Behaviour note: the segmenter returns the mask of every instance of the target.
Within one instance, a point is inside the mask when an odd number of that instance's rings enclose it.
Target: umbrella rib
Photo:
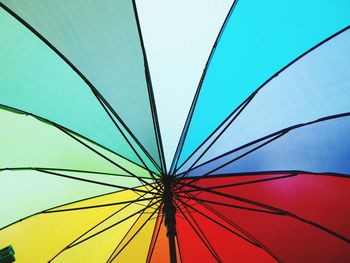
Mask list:
[[[58,129],[71,137],[75,140],[80,144],[87,148],[86,144],[82,143],[83,142],[75,137],[79,137],[92,143],[103,149],[112,153],[117,156],[126,160],[134,165],[139,167],[143,169],[145,169],[146,168],[125,157],[102,145],[84,136],[61,125],[49,120],[29,112],[25,111],[12,107],[2,104],[0,104],[0,109],[1,109],[9,111],[16,112],[17,114],[28,115],[34,118],[39,121]],[[125,169],[121,167],[119,167],[128,173],[131,174],[130,172]],[[106,157],[104,156],[100,156],[105,159]],[[2,4],[0,1],[0,8]],[[90,151],[92,149],[88,147]]]
[[[130,228],[128,230],[123,236],[122,238],[116,246],[115,248],[107,260],[106,263],[110,262],[111,259],[113,255],[117,250],[122,242],[126,239],[127,235],[130,233],[133,228],[137,223],[142,216],[145,212],[143,212],[145,211],[141,212],[139,216],[137,218],[132,224]]]
[[[189,172],[198,162],[209,150],[226,130],[228,129],[230,125],[239,115],[245,108],[248,105],[249,101],[247,101],[241,108],[237,108],[238,112],[237,113],[234,117],[228,124],[217,136],[206,148],[197,158],[191,165],[187,170],[188,171],[181,176],[183,177],[187,176]],[[222,126],[220,126],[216,129],[218,129]],[[235,113],[236,112],[232,113],[235,114]],[[208,139],[210,138],[209,136]],[[180,167],[179,168],[180,170]]]
[[[350,117],[350,112],[346,112],[338,114],[332,115],[331,115],[304,123],[300,123],[280,130],[278,131],[265,136],[236,148],[218,156],[199,165],[193,168],[195,169],[196,169],[207,164],[238,151],[267,139],[273,140],[277,139],[282,136],[283,136],[289,132],[303,127],[334,119],[346,117]],[[234,159],[225,163],[223,166],[219,166],[219,168],[215,168],[206,174],[211,173],[237,160],[238,159]],[[179,175],[183,176],[187,175],[189,171],[192,167],[191,166],[188,171],[180,174]],[[241,158],[240,156],[236,158]],[[261,144],[264,145],[266,144]]]
[[[123,137],[136,155],[142,163],[149,173],[152,179],[156,182],[157,180],[154,176],[152,172],[141,157],[135,148],[131,143],[127,137],[123,132],[119,126],[113,118],[102,101],[100,99],[101,94],[100,96],[96,95],[96,97],[100,102],[102,106],[105,110],[110,119],[115,125],[118,130],[122,135]]]
[[[227,207],[234,208],[251,211],[263,213],[274,214],[281,214],[279,213],[274,211],[258,209],[254,208],[247,207],[236,205],[229,204],[210,200],[198,198],[192,195],[188,196],[178,195],[179,198],[183,198],[191,200],[194,200],[200,203],[202,202],[205,203],[213,204]]]
[[[69,249],[76,246],[81,244],[102,233],[124,222],[138,214],[142,213],[159,202],[160,202],[159,199],[158,201],[150,202],[146,207],[139,210],[113,224],[103,229],[88,237],[66,247],[66,249]]]
[[[238,109],[247,103],[249,104],[262,88],[263,88],[271,81],[275,78],[281,73],[292,65],[299,60],[320,46],[349,29],[350,29],[350,24],[342,29],[320,42],[302,54],[297,57],[282,68],[270,77],[261,85],[254,91],[253,91],[251,95],[236,108],[220,125],[220,126],[224,124],[224,122],[228,120],[237,110]],[[209,135],[209,137],[213,135],[217,130],[217,129]],[[194,151],[196,151],[202,146],[200,146]],[[186,161],[184,162],[187,162],[187,158]],[[237,117],[236,115],[235,118]]]
[[[334,231],[331,230],[321,225],[303,218],[298,216],[295,214],[283,209],[281,209],[268,205],[258,202],[244,198],[224,193],[219,192],[212,190],[196,186],[197,185],[187,185],[190,187],[194,188],[208,192],[215,194],[232,199],[241,201],[246,203],[251,204],[271,210],[277,212],[277,215],[284,216],[288,216],[295,219],[315,227],[318,229],[323,231],[336,237],[345,242],[350,243],[350,239],[347,238]]]
[[[101,153],[97,151],[77,138],[76,138],[70,134],[65,131],[61,129],[64,132],[69,136],[76,140],[100,156],[116,166],[126,172],[130,174],[139,180],[142,184],[146,184],[147,186],[147,182],[133,173],[129,171],[112,160]],[[153,185],[152,188],[156,189]]]
[[[96,93],[97,94],[101,97],[103,97],[96,88],[78,68],[62,53],[51,43],[41,34],[33,27],[27,22],[12,10],[0,1],[0,7],[2,8],[22,24],[35,35],[43,42],[54,52],[73,70],[87,85],[91,90],[94,95],[100,103],[102,107],[103,107],[100,100],[96,97]],[[143,151],[146,151],[137,139],[122,120],[121,119],[118,114],[114,112],[115,116],[120,122],[123,126],[133,138]],[[106,109],[104,110],[108,113]],[[148,157],[152,159],[150,156]]]
[[[147,56],[144,44],[138,13],[136,4],[135,0],[132,0],[133,9],[136,23],[140,42],[143,56],[144,64],[144,68],[145,74],[148,93],[151,111],[154,131],[155,133],[157,146],[160,159],[161,167],[162,171],[166,174],[166,164],[164,154],[164,150],[163,148],[161,136],[159,123],[157,113],[153,90],[151,77],[149,68]]]
[[[126,208],[132,204],[133,203],[130,203],[125,206],[119,209],[111,214],[107,217],[105,218],[101,221],[96,224],[92,227],[91,227],[86,231],[82,234],[76,238],[64,248],[60,251],[52,258],[47,262],[51,262],[67,249],[78,240],[97,227],[112,217]],[[136,200],[141,198],[147,194],[143,194],[143,195],[137,198]]]
[[[82,170],[70,169],[62,168],[42,167],[7,167],[5,168],[0,168],[0,172],[8,170],[9,171],[13,171],[32,170],[45,170],[50,171],[69,172],[84,173],[89,174],[93,174],[106,175],[116,177],[136,178],[134,176],[127,174],[120,174],[105,172],[96,171],[86,170]],[[137,176],[140,178],[145,179],[145,180],[150,179],[149,177]]]
[[[253,236],[239,226],[231,220],[227,218],[215,209],[209,206],[202,202],[199,202],[202,206],[208,209],[229,224],[245,235],[250,238],[254,242],[261,248],[278,262],[282,262],[277,256],[272,253],[269,249]]]
[[[211,50],[199,82],[195,93],[194,98],[191,104],[190,109],[187,116],[184,127],[181,134],[180,139],[177,146],[174,158],[172,162],[170,171],[176,170],[177,164],[178,166],[179,157],[182,151],[184,144],[194,112],[198,99],[202,86],[202,84],[206,75],[208,68],[215,51],[218,44],[230,17],[234,10],[238,2],[238,0],[234,0],[227,14],[218,34],[213,46]]]
[[[175,205],[184,217],[185,219],[189,224],[192,229],[200,239],[205,246],[211,254],[216,260],[218,262],[222,262],[220,258],[215,251],[207,239],[204,235],[201,230],[195,222],[194,222],[198,228],[198,232],[196,229],[193,225],[191,221],[190,221],[182,210],[179,205],[174,202]],[[187,211],[186,207],[184,205],[184,209]],[[194,219],[191,216],[192,220]]]
[[[140,199],[130,200],[119,202],[109,203],[97,205],[88,206],[71,208],[54,210],[49,210],[42,212],[45,213],[49,213],[66,212],[73,211],[90,209],[97,208],[105,207],[114,206],[131,203],[138,204],[136,203],[141,202],[157,199],[159,199],[159,197],[152,197],[148,198]]]
[[[199,177],[197,177],[193,179],[188,183],[191,184],[192,184],[197,181],[201,178],[208,176],[213,172],[223,167],[232,162],[244,157],[245,156],[255,151],[269,143],[275,140],[284,135],[284,133],[283,133],[278,136],[275,137],[260,145],[250,150],[239,156],[227,163],[223,164],[216,168]],[[190,172],[188,169],[187,174]],[[184,176],[181,177],[184,178]],[[181,189],[181,186],[180,187]]]
[[[220,226],[230,232],[234,234],[244,240],[257,247],[259,247],[259,245],[255,243],[251,240],[250,240],[242,235],[238,233],[232,229],[226,226],[209,216],[205,214],[199,210],[194,207],[195,206],[190,206],[183,201],[179,198],[176,199],[181,202],[184,206],[187,206],[192,209],[196,212],[200,214],[204,217],[213,222],[219,226]]]
[[[181,263],[183,262],[182,257],[182,255],[179,242],[178,236],[175,236],[175,237],[177,248],[178,253],[180,262]]]
[[[255,180],[242,182],[238,183],[227,184],[221,185],[217,185],[209,187],[206,187],[206,189],[210,189],[210,190],[223,188],[239,186],[258,183],[271,181],[285,179],[292,177],[298,176],[298,174],[296,173],[292,173],[290,174],[281,176],[273,177],[262,179]],[[190,190],[184,190],[178,191],[182,193],[187,192],[197,192],[199,193],[203,191],[201,190],[197,190],[194,189]],[[189,182],[188,186],[192,185]],[[204,177],[207,178],[211,178],[209,177]]]
[[[158,210],[160,206],[158,206],[158,208],[153,211],[153,212],[141,226],[132,236],[126,243],[119,251],[114,257],[107,261],[107,262],[111,262],[116,258],[117,258],[118,254],[119,256],[120,254],[129,244],[143,228],[152,218],[153,216]]]
[[[158,239],[161,227],[161,223],[162,224],[164,219],[164,215],[162,215],[160,221],[158,225],[157,226],[157,222],[153,231],[153,236],[155,233],[155,237],[154,240],[151,240],[150,247],[150,249],[147,256],[147,259],[146,263],[150,263],[152,258],[155,247]]]
[[[202,229],[199,225],[194,219],[192,215],[192,212],[191,214],[186,206],[183,206],[183,207],[186,211],[188,215],[192,220],[194,225],[196,226],[203,237],[203,238],[207,243],[210,248],[216,256],[216,259],[219,261],[217,262],[222,262],[221,258],[215,250],[213,246],[208,239],[204,233]],[[180,212],[182,212],[181,209]],[[185,214],[184,215],[185,217]]]
[[[157,170],[161,172],[161,169],[148,152],[137,139],[134,135],[123,122],[122,120],[116,112],[105,99],[96,89],[93,92],[96,97],[100,102],[102,106],[112,121],[128,143],[135,153],[138,155],[138,154],[131,144],[130,142],[122,131],[119,126],[112,117],[109,112],[110,111],[114,117],[118,118],[117,119],[122,125],[141,149],[152,163],[157,169]],[[138,157],[143,164],[148,168],[141,157],[139,155]]]
[[[89,183],[106,186],[118,188],[125,190],[130,190],[136,193],[136,194],[143,193],[150,193],[149,191],[138,189],[127,187],[119,185],[112,184],[106,183],[101,182],[88,179],[81,178],[68,175],[61,174],[56,172],[49,171],[38,169],[37,170],[37,171],[48,174],[56,176],[70,179],[84,182]],[[145,187],[148,185],[142,185]],[[154,192],[153,194],[155,194]]]

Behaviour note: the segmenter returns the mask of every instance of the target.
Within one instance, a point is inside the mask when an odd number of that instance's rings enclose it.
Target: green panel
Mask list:
[[[117,188],[79,181],[56,176],[32,170],[24,170],[22,171],[0,171],[0,197],[2,201],[0,204],[1,217],[0,218],[0,228],[1,228],[20,219],[41,211],[54,207],[75,201],[121,190]],[[138,179],[115,177],[107,175],[65,172],[65,174],[77,177],[87,178],[92,180],[105,181],[111,183],[119,183],[123,179],[123,185],[129,187],[134,187],[140,185]]]
[[[149,177],[149,173],[144,169],[85,139],[72,133],[64,132],[48,123],[27,115],[11,110],[6,110],[3,106],[0,110],[0,121],[1,125],[0,134],[0,169],[9,168],[17,168],[30,167],[45,168],[66,169],[109,173],[122,174],[133,174],[135,175]],[[90,149],[82,144],[88,145]]]
[[[1,90],[0,103],[9,106],[23,110],[45,118],[77,132],[94,141],[118,153],[135,162],[142,163],[124,139],[89,88],[75,72],[69,68],[65,62],[37,37],[4,10],[0,9],[0,41],[1,45],[0,52],[0,84]]]
[[[100,1],[92,0],[52,0],[48,1],[36,0],[12,0],[3,2],[42,35],[72,62],[100,92],[155,160],[160,163],[151,111],[141,45],[137,28],[132,1],[128,0],[109,1],[105,0]]]

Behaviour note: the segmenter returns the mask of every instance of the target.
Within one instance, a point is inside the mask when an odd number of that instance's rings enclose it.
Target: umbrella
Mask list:
[[[350,208],[348,202],[350,195],[350,99],[350,3],[344,0],[276,1],[225,1],[195,0],[191,1],[91,0],[58,1],[30,0],[2,0],[0,4],[0,179],[0,262],[332,262],[350,262]]]

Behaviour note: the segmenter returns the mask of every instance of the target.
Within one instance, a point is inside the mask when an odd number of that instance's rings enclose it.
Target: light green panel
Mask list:
[[[1,125],[0,134],[0,168],[36,167],[43,168],[68,169],[77,170],[122,174],[130,174],[113,163],[114,162],[126,169],[131,173],[141,176],[149,176],[146,170],[90,142],[79,137],[79,140],[88,145],[103,155],[105,154],[112,162],[105,159],[81,143],[59,129],[47,123],[30,116],[1,108],[0,111],[0,121]]]
[[[100,147],[100,146],[93,142],[85,139],[78,135],[71,132],[65,130],[68,134],[74,138],[79,141],[81,141],[90,148],[97,152],[101,154],[113,163],[117,164],[118,165],[123,169],[129,171],[130,174],[136,175],[140,177],[144,177],[149,178],[150,176],[150,171],[154,175],[158,177],[159,173],[153,165],[155,171],[151,171],[146,169],[142,167],[137,164],[133,163],[126,159],[112,152],[105,148]],[[149,161],[149,159],[146,160]]]
[[[124,139],[89,88],[73,70],[43,42],[4,10],[0,8],[0,87],[0,104],[16,108],[50,120],[70,129],[108,148],[137,163],[142,163]]]
[[[0,172],[0,198],[3,202],[0,202],[0,209],[1,213],[0,220],[0,228],[23,218],[47,209],[75,201],[117,191],[122,189],[90,183],[64,178],[33,170],[13,171],[4,170]],[[70,175],[76,177],[80,177],[98,181],[102,181],[110,183],[116,183],[122,179],[125,187],[132,187],[140,185],[137,179],[114,177],[106,175],[79,173],[72,173],[64,172],[64,174]]]
[[[38,0],[12,0],[2,2],[28,23],[51,43],[73,63],[99,91],[157,162],[160,163],[152,117],[145,73],[144,61],[132,1],[128,0],[111,1],[107,0],[52,0],[48,1]],[[85,99],[81,98],[81,102],[88,103]]]

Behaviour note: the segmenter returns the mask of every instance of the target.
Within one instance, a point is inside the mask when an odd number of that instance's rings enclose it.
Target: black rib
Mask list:
[[[149,173],[154,182],[156,182],[158,185],[158,181],[154,176],[152,172],[148,166],[146,164],[137,151],[132,144],[128,139],[126,135],[124,134],[122,130],[112,116],[108,110],[103,102],[101,101],[99,96],[96,96],[97,98],[100,102],[102,106],[105,110],[111,121],[114,123],[118,130],[122,135],[124,139],[128,144],[129,146],[134,152],[144,166],[145,168]]]
[[[129,171],[117,163],[113,161],[113,160],[107,157],[101,153],[97,151],[74,136],[67,132],[65,130],[58,127],[61,130],[69,136],[75,140],[79,142],[92,151],[108,161],[124,171],[128,173],[140,181],[143,185],[147,185],[148,183],[144,180],[133,173]],[[153,186],[152,187],[153,189],[157,189]]]
[[[167,171],[166,170],[166,165],[164,156],[164,152],[162,142],[161,136],[158,119],[155,100],[154,99],[154,95],[152,85],[151,76],[148,63],[146,52],[143,39],[140,23],[136,4],[135,0],[132,0],[133,7],[134,11],[135,19],[138,31],[141,47],[144,61],[145,75],[147,84],[149,99],[151,110],[153,122],[153,125],[155,133],[158,150],[159,155],[161,164],[161,167],[164,175]]]
[[[230,126],[236,119],[239,115],[245,108],[248,104],[252,98],[253,97],[249,97],[246,101],[243,102],[243,106],[242,107],[238,107],[227,119],[231,118],[232,115],[235,115],[229,122],[216,137],[216,138],[212,140],[212,141],[206,148],[197,158],[191,165],[187,170],[182,177],[185,177],[189,172],[208,151],[215,143],[220,137]],[[222,124],[217,127],[214,131],[202,144],[204,145],[204,143],[210,139],[215,133],[216,131],[222,127],[225,123],[223,122]],[[178,171],[182,165],[184,165],[185,161],[184,163],[175,171]],[[199,150],[200,145],[195,151]],[[188,160],[190,158],[189,156]]]
[[[49,213],[66,212],[73,211],[90,209],[97,208],[112,206],[115,206],[125,204],[130,204],[132,203],[137,204],[138,202],[142,202],[157,199],[161,198],[159,197],[149,197],[151,198],[137,199],[130,200],[119,202],[109,203],[96,205],[80,207],[70,208],[65,209],[51,210],[43,211],[43,213]]]
[[[2,8],[22,24],[27,28],[34,34],[42,41],[60,57],[68,66],[72,68],[72,69],[88,86],[99,102],[99,100],[96,95],[97,93],[101,97],[103,97],[95,87],[75,65],[65,56],[52,44],[42,35],[36,30],[28,23],[13,11],[0,1],[0,7]],[[128,128],[118,115],[114,116],[116,117],[127,131],[128,131],[135,141],[140,147],[140,143]],[[142,145],[141,148],[143,148]]]
[[[124,250],[127,246],[135,237],[143,228],[148,222],[149,224],[149,220],[151,220],[152,216],[158,211],[159,207],[158,205],[158,208],[153,211],[153,212],[141,226],[132,236],[126,243],[113,258],[107,260],[109,261],[106,262],[111,262]]]
[[[270,210],[277,212],[277,215],[286,216],[288,216],[295,219],[308,224],[315,227],[344,241],[348,243],[350,243],[350,239],[347,238],[321,225],[316,223],[300,217],[295,214],[283,209],[277,208],[276,207],[265,204],[248,199],[229,194],[223,193],[208,189],[196,186],[197,185],[189,185],[189,187],[195,188],[204,191],[222,196],[231,199],[240,201],[257,206]]]
[[[265,210],[253,208],[242,206],[225,203],[206,199],[198,198],[197,197],[192,195],[188,196],[182,195],[176,195],[180,198],[183,198],[196,201],[199,203],[201,202],[206,203],[233,208],[251,211],[256,212],[272,214],[281,214],[274,211],[266,210]]]
[[[199,179],[202,180],[209,180],[215,178],[230,177],[237,176],[242,177],[259,176],[265,176],[269,174],[275,175],[286,174],[305,174],[317,176],[329,176],[340,177],[348,179],[350,179],[350,174],[346,174],[330,172],[314,172],[302,170],[270,170],[272,171],[268,171],[246,172],[242,172],[222,174],[214,174],[208,175],[202,178]],[[180,179],[180,181],[184,183],[184,182],[192,180],[189,178]]]
[[[114,212],[110,215],[101,221],[96,224],[92,227],[91,227],[86,231],[84,231],[84,233],[80,235],[76,238],[74,240],[61,250],[48,261],[49,262],[50,262],[56,258],[73,244],[82,237],[84,236],[92,230],[94,229],[112,217],[132,204],[133,203],[130,203]],[[147,194],[144,194],[137,199],[139,199],[146,195]]]
[[[80,134],[65,127],[54,122],[44,118],[36,115],[32,113],[28,112],[12,107],[6,105],[0,104],[1,109],[13,112],[17,114],[20,114],[30,116],[41,122],[58,129],[62,131],[66,134],[69,134],[71,138],[73,136],[74,138],[79,137],[105,150],[114,154],[119,157],[124,159],[133,164],[144,169],[146,168],[140,165],[129,159],[98,143]],[[77,142],[81,144],[81,140],[76,140]],[[127,173],[131,174],[128,170],[124,169]],[[87,145],[83,144],[82,145],[86,146]],[[0,1],[0,5],[1,7],[1,3]]]
[[[228,162],[223,164],[216,168],[206,173],[200,177],[196,177],[190,182],[188,183],[192,185],[193,183],[197,181],[201,178],[205,178],[204,177],[209,175],[213,172],[220,169],[228,164],[229,164],[255,151],[269,143],[275,140],[284,135],[284,133],[282,133],[278,136],[276,136],[262,144],[250,150]]]
[[[297,61],[305,56],[320,46],[337,36],[350,28],[350,24],[339,31],[325,39],[308,50],[293,60],[278,71],[269,78],[261,85],[248,97],[249,101],[248,103],[250,102],[263,87],[273,79],[277,77],[278,75]],[[237,108],[239,108],[247,102],[245,101],[241,103]],[[223,121],[225,122],[227,119],[227,118]],[[236,110],[235,108],[234,112]],[[210,137],[212,135],[211,133]]]
[[[209,220],[213,222],[219,226],[234,234],[244,240],[255,246],[257,246],[258,245],[254,243],[250,240],[244,236],[238,233],[232,229],[226,226],[209,216],[205,214],[199,210],[197,209],[193,206],[189,206],[187,203],[183,202],[180,198],[175,198],[179,201],[185,206],[186,206],[198,213]]]
[[[202,232],[196,223],[199,231],[196,230],[191,221],[190,221],[182,210],[180,206],[175,202],[174,203],[175,205],[180,212],[188,223],[192,229],[202,242],[208,250],[213,257],[214,257],[217,262],[222,262],[217,254],[210,244],[207,239]],[[188,210],[186,208],[184,205],[184,209]],[[194,219],[191,216],[192,220]],[[189,215],[191,214],[189,213],[188,213]]]
[[[173,170],[175,170],[178,163],[178,160],[182,150],[187,134],[190,123],[192,119],[195,107],[200,93],[203,81],[209,66],[211,60],[213,56],[217,45],[220,40],[221,37],[230,17],[233,12],[234,9],[238,2],[238,0],[235,0],[231,6],[229,11],[225,19],[217,37],[210,53],[202,74],[193,100],[190,109],[180,138],[170,170],[171,174],[173,174]]]
[[[343,118],[348,117],[350,116],[350,112],[344,112],[346,113],[334,114],[336,115],[331,115],[311,121],[304,123],[300,123],[280,130],[271,134],[265,136],[241,146],[234,149],[218,156],[199,165],[194,168],[195,170],[199,167],[203,166],[211,162],[226,156],[240,150],[265,140],[273,138],[272,139],[276,136],[287,134],[287,133],[296,129],[315,124],[322,122],[339,118]],[[182,172],[180,175],[183,174]]]
[[[133,134],[123,122],[122,120],[114,109],[109,104],[103,96],[102,96],[97,90],[95,95],[100,101],[100,103],[105,105],[106,108],[104,109],[108,112],[109,110],[115,118],[121,123],[123,127],[132,138],[135,142],[140,148],[152,163],[157,169],[160,173],[161,169],[157,163],[156,163],[152,157],[145,148],[141,144]],[[124,135],[124,133],[120,131],[125,139]],[[141,162],[144,162],[142,161],[144,160],[140,159]],[[126,139],[128,143],[130,141]],[[115,122],[114,120],[111,121]],[[113,124],[117,125],[116,123]],[[120,129],[119,125],[117,128],[119,127]]]
[[[142,213],[146,210],[158,203],[159,201],[154,201],[156,202],[151,202],[144,208],[126,217],[111,225],[110,226],[103,229],[90,236],[75,243],[67,247],[67,249],[69,249],[78,245],[108,230],[125,221],[131,218],[140,213]],[[157,211],[156,209],[155,211]]]
[[[152,244],[152,239],[151,241],[150,248],[149,252],[147,256],[147,260],[146,263],[150,263],[152,258],[155,247],[158,239],[161,227],[162,222],[163,223],[164,216],[163,214],[161,218],[158,226],[156,225],[155,224],[155,228],[153,232],[154,233],[156,234],[154,241],[153,247]],[[153,239],[153,236],[152,237]]]
[[[284,179],[296,176],[298,176],[298,174],[296,173],[291,173],[293,174],[289,174],[276,177],[271,177],[263,179],[256,180],[243,182],[237,183],[228,184],[220,185],[215,185],[210,187],[206,187],[206,189],[210,189],[210,190],[222,188],[232,187],[250,184],[260,183],[263,182],[277,180]],[[189,192],[198,192],[198,190],[193,190],[185,190],[179,191],[180,193]],[[188,184],[189,186],[191,185],[189,184]]]
[[[60,177],[62,177],[79,181],[96,184],[106,186],[123,189],[124,190],[129,190],[133,191],[138,194],[141,193],[151,193],[151,192],[135,188],[132,188],[118,185],[100,182],[98,181],[91,180],[78,177],[71,176],[44,170],[39,169],[35,170],[37,171]]]
[[[266,252],[278,262],[283,262],[275,255],[264,245],[253,236],[247,232],[231,220],[226,217],[219,212],[215,209],[209,206],[204,203],[200,202],[201,205],[209,210],[215,214],[223,220],[235,228],[243,234],[247,236],[249,238],[255,243],[256,243],[258,247],[262,248]]]

